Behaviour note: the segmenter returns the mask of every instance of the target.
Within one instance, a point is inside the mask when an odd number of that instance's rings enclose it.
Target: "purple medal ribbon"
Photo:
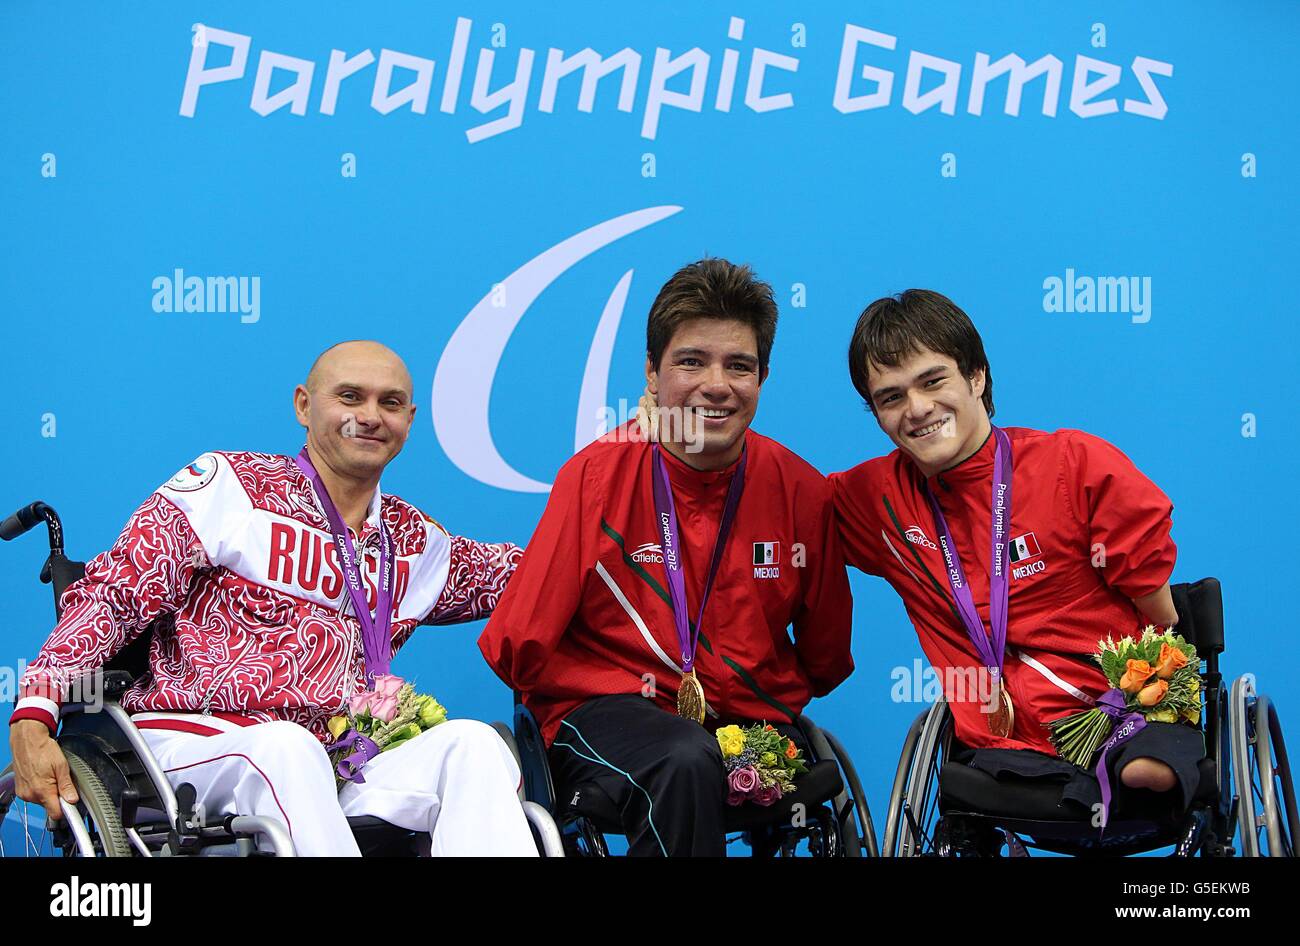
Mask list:
[[[367,686],[372,688],[374,676],[389,673],[392,650],[391,628],[392,582],[391,555],[391,538],[385,524],[380,520],[380,552],[379,575],[375,612],[372,616],[349,532],[304,447],[296,459],[297,464],[312,483],[330,526],[334,543],[354,612],[361,626]]]
[[[381,751],[372,740],[351,728],[337,741],[326,746],[326,752],[331,755],[337,751],[348,751],[347,755],[339,761],[336,767],[337,775],[343,780],[363,784],[365,780],[361,770],[368,761],[378,755]]]
[[[661,535],[663,557],[679,645],[681,650],[683,675],[693,670],[702,619],[713,581],[720,566],[726,541],[734,521],[743,488],[748,453],[744,449],[729,486],[697,617],[693,631],[688,622],[686,594],[677,520],[672,490],[660,446],[655,444],[652,458],[654,502]]]
[[[1009,438],[1001,428],[991,427],[996,444],[992,485],[990,611],[991,635],[985,631],[962,567],[949,527],[935,495],[925,481],[925,493],[935,519],[938,538],[945,560],[949,581],[961,619],[974,646],[995,684],[1000,684],[1003,670],[1007,630],[1009,583],[1007,572],[1008,546],[1006,536],[1009,529],[1012,497],[1012,456]]]
[[[1096,775],[1098,779],[1103,807],[1101,828],[1103,833],[1108,822],[1111,802],[1111,791],[1107,766],[1107,755],[1110,750],[1126,742],[1145,727],[1146,721],[1142,714],[1126,710],[1127,697],[1121,690],[1112,688],[1096,700],[1096,707],[1104,712],[1115,721],[1115,729],[1101,749],[1096,768]]]

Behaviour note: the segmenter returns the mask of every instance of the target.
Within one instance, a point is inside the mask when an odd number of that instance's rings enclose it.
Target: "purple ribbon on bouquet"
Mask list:
[[[1126,742],[1146,726],[1146,720],[1141,713],[1127,711],[1127,697],[1121,689],[1112,688],[1096,700],[1096,707],[1115,720],[1116,727],[1112,734],[1102,747],[1097,765],[1096,773],[1099,783],[1103,808],[1101,830],[1103,834],[1108,823],[1111,799],[1111,791],[1107,766],[1107,755],[1110,750]]]
[[[348,751],[347,755],[338,762],[336,771],[340,779],[360,784],[366,782],[361,770],[367,762],[378,755],[381,751],[375,742],[353,729],[349,729],[338,741],[326,746],[326,751],[331,754],[338,751]]]

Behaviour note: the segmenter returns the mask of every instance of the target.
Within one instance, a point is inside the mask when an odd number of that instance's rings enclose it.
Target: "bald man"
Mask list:
[[[59,622],[22,680],[21,698],[9,724],[18,795],[60,817],[59,798],[77,800],[66,761],[53,737],[70,682],[102,666],[152,624],[148,670],[120,700],[173,784],[191,783],[209,816],[231,813],[275,817],[285,824],[300,855],[357,855],[347,817],[369,815],[430,836],[434,855],[528,855],[537,853],[516,793],[520,775],[513,756],[492,727],[470,720],[450,720],[365,763],[359,779],[337,790],[326,721],[371,684],[418,625],[472,621],[491,613],[521,553],[514,545],[482,543],[452,535],[412,505],[380,489],[380,474],[406,443],[415,414],[410,373],[397,355],[377,342],[353,340],[324,351],[292,394],[296,417],[308,434],[298,457],[236,452],[206,452],[155,491],[133,514],[114,546],[88,563],[85,577],[65,590]]]

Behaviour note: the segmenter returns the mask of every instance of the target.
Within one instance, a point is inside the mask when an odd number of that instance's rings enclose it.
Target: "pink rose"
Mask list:
[[[372,716],[386,723],[394,719],[398,711],[398,700],[396,696],[383,696],[376,699],[372,704],[370,710]]]
[[[374,678],[374,691],[381,697],[396,697],[401,689],[405,685],[405,681],[400,677],[390,674],[378,675]]]
[[[734,769],[728,774],[728,785],[730,792],[744,796],[748,796],[759,787],[759,777],[757,772],[751,765]]]
[[[754,803],[763,806],[769,806],[773,804],[782,797],[782,792],[779,784],[773,783],[772,785],[758,789],[757,793],[751,799]]]
[[[354,717],[359,716],[368,710],[372,701],[376,695],[373,691],[365,691],[352,696],[349,700],[349,713]]]

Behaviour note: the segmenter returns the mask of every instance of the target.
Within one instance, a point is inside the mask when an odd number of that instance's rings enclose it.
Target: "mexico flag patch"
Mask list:
[[[1009,555],[1011,563],[1017,563],[1036,557],[1042,554],[1033,532],[1011,540],[1009,548]]]
[[[775,542],[763,543],[759,542],[753,544],[753,564],[757,566],[779,564],[779,543]]]

